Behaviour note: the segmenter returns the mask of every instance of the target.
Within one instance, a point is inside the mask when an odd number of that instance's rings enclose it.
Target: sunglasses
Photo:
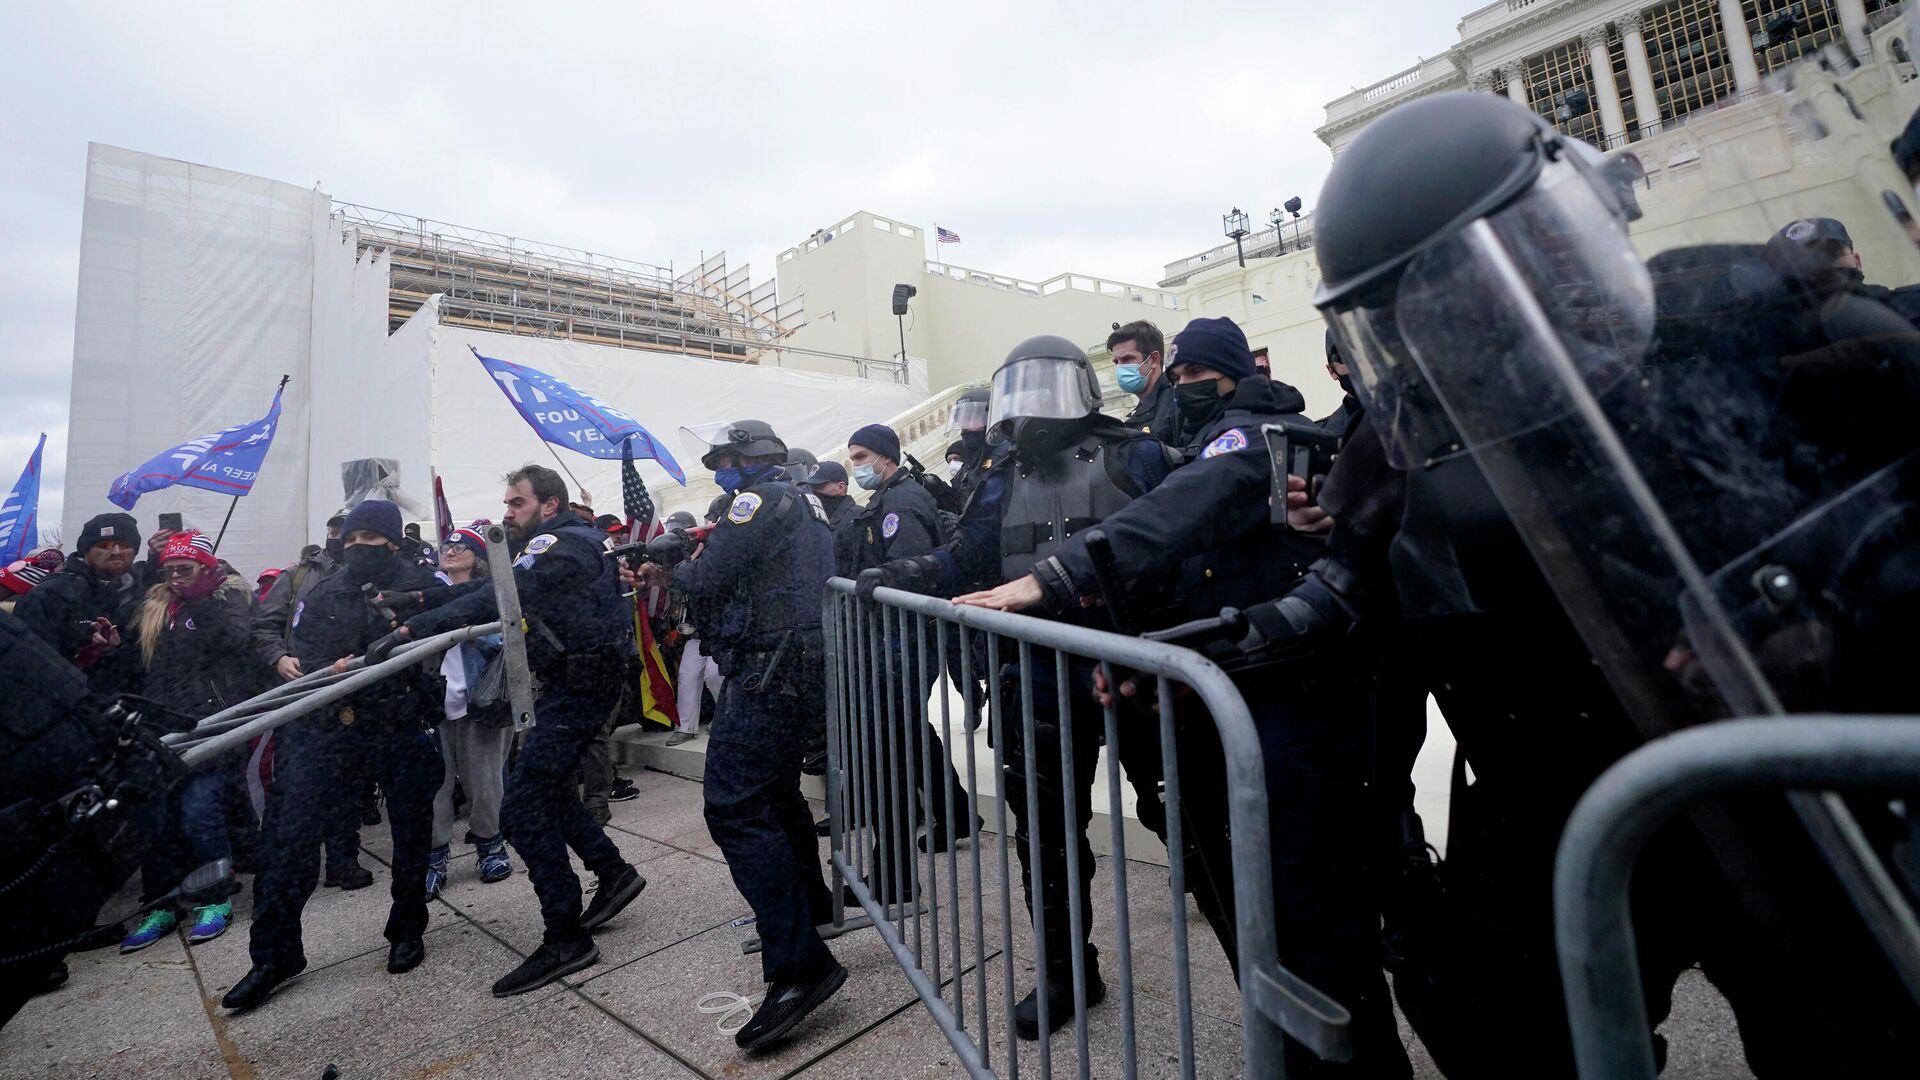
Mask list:
[[[104,539],[94,542],[93,548],[104,548],[117,551],[132,552],[137,547],[132,543],[124,540],[112,539]]]
[[[184,580],[194,578],[200,573],[201,567],[197,564],[163,567],[161,571],[163,577],[167,579],[177,579]]]

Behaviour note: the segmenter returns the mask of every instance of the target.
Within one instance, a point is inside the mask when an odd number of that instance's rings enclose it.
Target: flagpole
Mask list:
[[[583,486],[567,467],[557,453],[552,444],[542,439],[543,445],[546,445],[550,453],[565,474],[573,481],[576,492],[585,490]]]
[[[217,554],[218,549],[237,506],[240,497],[237,493],[232,499],[217,535],[213,544],[213,554]],[[282,378],[276,390],[276,398],[290,380],[290,375],[283,374]]]

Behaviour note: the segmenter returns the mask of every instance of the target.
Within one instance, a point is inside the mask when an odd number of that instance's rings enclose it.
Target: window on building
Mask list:
[[[1573,137],[1597,144],[1604,142],[1597,95],[1592,85],[1586,50],[1577,39],[1528,59],[1526,63],[1530,105],[1541,115],[1563,132]]]
[[[1643,31],[1649,56],[1654,96],[1663,117],[1671,120],[1708,107],[1735,92],[1733,76],[1727,57],[1726,39],[1720,28],[1717,0],[1672,0],[1645,12]]]
[[[1806,54],[1811,54],[1827,43],[1841,37],[1841,28],[1832,0],[1745,0],[1742,6],[1756,50],[1756,61],[1763,76],[1792,64]]]

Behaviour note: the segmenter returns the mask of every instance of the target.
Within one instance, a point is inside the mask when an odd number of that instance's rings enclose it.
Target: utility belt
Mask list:
[[[819,694],[823,688],[825,652],[822,630],[816,626],[789,630],[762,640],[757,648],[723,647],[713,655],[722,677],[733,680],[745,691],[758,694],[771,692],[790,697]]]

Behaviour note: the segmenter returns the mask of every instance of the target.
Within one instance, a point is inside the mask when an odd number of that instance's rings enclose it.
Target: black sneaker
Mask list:
[[[226,993],[222,1000],[222,1007],[232,1010],[245,1010],[254,1008],[263,1003],[280,986],[304,970],[306,963],[304,958],[291,965],[256,965]]]
[[[816,822],[814,828],[817,836],[824,837],[830,836],[832,831],[832,819],[830,816],[821,819],[820,821]]]
[[[645,889],[647,882],[632,865],[624,865],[612,878],[601,876],[594,896],[581,916],[580,924],[583,930],[592,930],[606,923],[632,902]]]
[[[590,938],[584,937],[575,942],[544,942],[525,962],[492,985],[493,997],[502,998],[527,992],[544,986],[566,975],[593,965],[599,958],[599,948]]]
[[[918,850],[924,853],[943,853],[949,850],[944,823],[935,823],[917,840]],[[970,828],[956,832],[954,839],[955,843],[969,839],[978,833],[984,826],[984,820],[976,815]]]
[[[736,1033],[736,1044],[744,1050],[758,1050],[779,1041],[803,1018],[831,996],[844,984],[848,972],[836,961],[829,960],[829,966],[811,978],[791,983],[775,983],[770,986],[765,999],[748,1023]]]
[[[1066,973],[1060,979],[1048,979],[1048,1019],[1046,1029],[1050,1034],[1073,1020],[1075,1013],[1074,994],[1071,973]],[[1015,1006],[1014,1015],[1016,1031],[1022,1040],[1036,1041],[1039,1037],[1039,1008],[1037,990],[1032,991]],[[1105,987],[1096,965],[1089,963],[1086,969],[1086,1005],[1090,1009],[1105,999]]]
[[[633,800],[637,798],[639,793],[637,788],[631,780],[624,778],[617,778],[610,788],[607,796],[608,800],[613,802]]]
[[[357,861],[329,868],[325,872],[324,883],[325,887],[337,887],[347,891],[357,890],[371,885],[374,879],[372,872],[359,865]]]

